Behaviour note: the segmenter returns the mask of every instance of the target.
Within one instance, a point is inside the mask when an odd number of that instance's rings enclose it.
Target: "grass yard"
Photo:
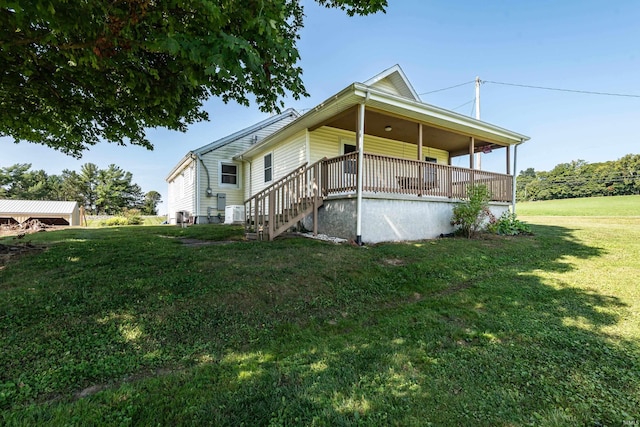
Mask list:
[[[0,266],[0,425],[145,425],[288,426],[292,425],[507,426],[583,426],[639,425],[640,417],[640,218],[528,217],[536,236],[477,240],[446,239],[407,244],[384,244],[361,248],[302,239],[250,243],[239,241],[241,229],[227,226],[161,226],[78,229],[33,234],[22,239],[45,249]]]
[[[596,197],[573,199],[565,199],[541,201],[529,202],[519,202],[517,205],[517,211],[518,215],[529,216],[631,216],[640,216],[640,195],[630,195],[626,196]]]

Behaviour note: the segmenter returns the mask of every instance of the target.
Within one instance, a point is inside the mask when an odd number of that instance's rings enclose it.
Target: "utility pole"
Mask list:
[[[480,121],[480,87],[481,81],[478,75],[475,80],[475,118]],[[476,161],[477,169],[481,169],[481,152],[476,153]]]
[[[475,118],[480,121],[480,84],[481,82],[479,77],[477,76],[475,80]]]

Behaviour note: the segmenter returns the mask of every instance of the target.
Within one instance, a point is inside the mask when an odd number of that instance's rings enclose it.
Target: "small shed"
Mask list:
[[[65,225],[76,226],[80,225],[80,216],[78,202],[72,201],[23,200],[0,199],[0,223],[6,224],[9,223],[23,223],[29,220],[36,219],[46,224],[53,225]]]

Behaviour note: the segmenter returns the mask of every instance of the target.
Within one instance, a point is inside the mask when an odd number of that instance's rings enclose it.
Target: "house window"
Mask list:
[[[272,161],[272,153],[271,153],[264,156],[264,182],[270,182],[272,179],[272,172],[273,168]]]
[[[352,159],[349,159],[344,161],[344,172],[348,174],[353,174],[357,173],[357,171],[356,160]],[[343,154],[347,154],[352,153],[356,151],[356,146],[351,144],[343,144]]]
[[[230,163],[220,163],[220,184],[227,184],[237,186],[238,184],[238,166],[234,164]]]
[[[425,161],[428,162],[433,163],[437,163],[437,159],[432,157],[425,157]]]

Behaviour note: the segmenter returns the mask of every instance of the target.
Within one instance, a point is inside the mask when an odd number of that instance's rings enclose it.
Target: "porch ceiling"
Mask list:
[[[419,134],[417,122],[379,111],[368,107],[365,111],[365,134],[414,144],[418,143]],[[423,145],[448,151],[453,156],[468,154],[469,150],[469,136],[423,123]],[[322,126],[327,126],[355,132],[357,123],[357,106],[354,106],[322,122],[309,130],[314,130]],[[481,151],[484,146],[495,148],[502,146],[476,137],[475,143],[476,151]],[[385,131],[386,126],[391,126],[391,131]]]

